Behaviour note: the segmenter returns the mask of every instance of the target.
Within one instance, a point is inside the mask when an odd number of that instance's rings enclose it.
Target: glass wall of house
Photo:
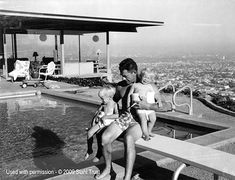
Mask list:
[[[53,35],[30,34],[18,34],[14,35],[10,34],[6,34],[6,52],[5,56],[7,59],[8,68],[8,72],[11,72],[14,68],[14,64],[17,59],[22,60],[36,61],[39,63],[37,64],[42,64],[42,61],[44,57],[51,57],[51,59],[53,59],[55,47],[55,36]]]
[[[43,57],[49,57],[53,58],[54,54],[55,46],[55,35],[35,34],[28,34],[24,35],[18,34],[17,37],[17,57],[20,58],[27,58],[31,61],[35,61],[35,53],[33,52],[37,52],[36,60],[40,62],[41,62]]]
[[[64,35],[64,49],[65,47],[64,55],[66,61],[70,61],[79,60],[79,51],[80,49],[81,62],[85,62],[86,60],[93,59],[95,60],[99,58],[100,61],[105,62],[106,46],[106,40],[105,33],[89,33],[91,34],[75,35]],[[55,36],[56,35],[36,34],[17,34],[16,37],[17,58],[27,58],[31,61],[35,61],[35,57],[33,55],[34,52],[37,52],[38,56],[36,58],[37,61],[42,61],[42,57],[54,57],[55,50],[59,48],[59,35]],[[12,38],[10,34],[6,34],[7,46],[7,58],[11,58],[14,56],[14,52],[12,48]],[[79,42],[80,38],[80,43]]]
[[[65,62],[68,61],[76,61],[85,62],[88,60],[98,60],[103,63],[105,62],[106,46],[105,48],[106,42],[106,40],[105,33],[88,33],[90,34],[76,35],[65,35],[64,38],[64,49]]]
[[[14,64],[16,59],[20,59],[24,60],[28,59],[30,61],[36,61],[40,64],[44,64],[44,60],[49,61],[54,60],[55,62],[60,61],[61,57],[60,49],[60,36],[52,34],[16,34],[16,46],[14,47],[14,40],[11,34],[7,34],[6,37],[7,45],[6,56],[8,60],[8,73],[14,69]],[[101,64],[105,66],[106,64],[106,33],[86,33],[88,34],[76,35],[64,35],[64,56],[65,62],[80,62],[97,61]],[[16,49],[16,54],[15,52],[14,48]]]

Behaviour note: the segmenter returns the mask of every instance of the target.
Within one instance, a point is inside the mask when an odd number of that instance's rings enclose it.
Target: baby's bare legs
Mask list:
[[[93,141],[93,137],[94,135],[100,128],[98,124],[97,124],[93,126],[88,130],[87,135],[87,152],[84,157],[84,160],[87,160],[89,158],[90,154],[94,153],[93,152],[92,147]]]
[[[94,137],[94,135],[100,128],[99,124],[97,124],[95,125],[89,129],[87,135],[87,139],[91,138],[93,135]]]
[[[143,134],[143,136],[142,136],[144,140],[149,140],[149,133],[147,123],[146,114],[144,113],[140,113],[138,110],[137,112],[138,116],[139,116],[141,127]]]
[[[152,130],[155,124],[156,120],[157,116],[156,118],[156,113],[154,112],[150,114],[149,113],[149,117],[148,128],[149,136],[153,137],[154,135],[154,133],[152,133]]]

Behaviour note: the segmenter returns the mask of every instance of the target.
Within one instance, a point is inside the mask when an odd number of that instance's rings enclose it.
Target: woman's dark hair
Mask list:
[[[123,69],[124,70],[131,71],[136,71],[136,73],[138,69],[137,66],[136,62],[132,59],[131,58],[127,58],[123,60],[119,63],[119,69],[122,74]]]

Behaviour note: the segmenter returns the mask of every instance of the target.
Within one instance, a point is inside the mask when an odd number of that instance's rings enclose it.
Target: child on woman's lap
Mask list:
[[[150,70],[146,68],[141,71],[140,76],[140,82],[138,83],[134,83],[132,86],[128,95],[128,106],[131,106],[131,104],[136,103],[143,100],[150,104],[157,103],[159,107],[162,107],[162,104],[160,95],[158,90],[156,86],[153,82],[155,76],[153,72]],[[144,140],[149,140],[151,136],[155,136],[152,132],[152,130],[156,121],[156,115],[155,111],[151,110],[138,109],[137,111],[137,115],[139,118],[141,125],[142,130],[143,132],[143,136]]]
[[[109,125],[119,116],[118,113],[118,109],[117,104],[113,101],[113,97],[116,91],[114,87],[110,86],[106,86],[100,90],[98,94],[102,101],[102,104],[98,110],[95,114],[95,117],[93,118],[91,126],[87,133],[87,145],[88,147],[87,152],[84,158],[85,160],[89,158],[90,154],[94,153],[93,152],[92,146],[93,142],[93,136],[98,132],[105,127]]]

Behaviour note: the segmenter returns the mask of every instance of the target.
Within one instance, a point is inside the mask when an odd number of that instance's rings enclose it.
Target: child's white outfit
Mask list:
[[[146,99],[147,103],[152,103],[150,104],[155,103],[155,92],[153,88],[152,89],[152,90],[146,93]],[[139,111],[138,109],[138,113],[145,114],[147,120],[149,120],[149,116],[148,118],[149,114],[156,112],[153,110],[144,110],[140,109]]]

